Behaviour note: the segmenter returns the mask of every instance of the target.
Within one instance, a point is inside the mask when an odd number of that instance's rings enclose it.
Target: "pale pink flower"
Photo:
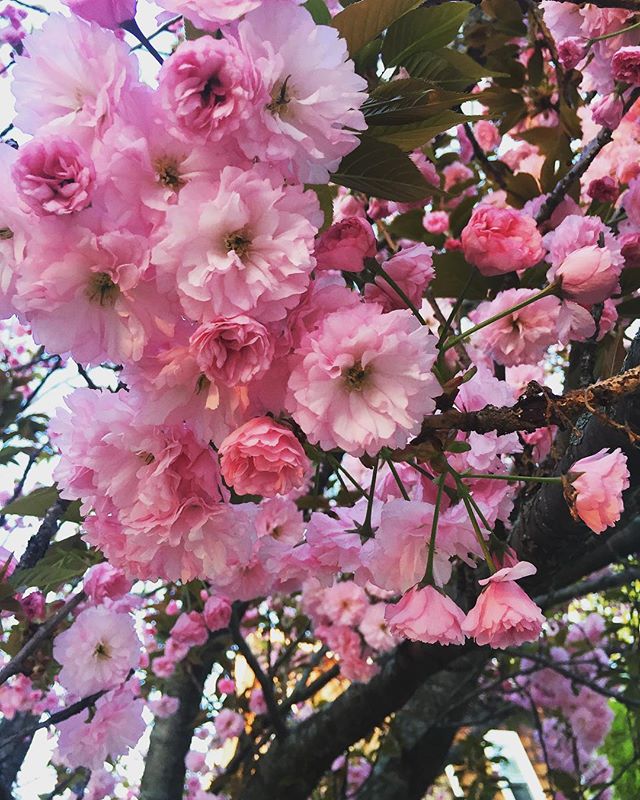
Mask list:
[[[431,371],[436,355],[434,337],[407,311],[394,311],[384,314],[379,306],[372,304],[330,314],[319,327],[305,338],[296,354],[289,384],[287,406],[311,441],[326,449],[340,447],[352,455],[375,454],[382,446],[399,447],[420,429],[422,418],[435,409],[434,399],[441,391]]]
[[[167,319],[169,310],[155,290],[149,268],[149,254],[146,241],[141,237],[118,231],[97,235],[89,228],[69,227],[56,218],[40,221],[36,230],[37,236],[30,243],[28,256],[22,264],[16,284],[16,307],[32,326],[34,337],[54,353],[70,353],[81,362],[99,363],[111,359],[117,363],[139,359],[149,336],[156,330],[163,316]]]
[[[15,97],[16,115],[14,122],[22,131],[32,134],[59,131],[72,136],[88,147],[101,137],[112,123],[126,94],[136,83],[136,60],[129,55],[128,46],[116,38],[112,33],[78,18],[51,14],[42,27],[29,35],[28,55],[18,56],[12,72],[12,91]],[[65,42],[65,47],[60,49],[59,42]]]
[[[621,265],[614,264],[611,254],[607,248],[596,245],[589,245],[569,254],[557,268],[551,268],[547,273],[547,281],[561,280],[561,291],[563,296],[580,303],[590,305],[602,302],[619,290],[619,278],[621,271]]]
[[[222,474],[226,482],[240,494],[256,494],[269,497],[278,494],[285,494],[294,489],[301,487],[305,480],[310,464],[304,450],[290,428],[280,425],[268,417],[259,417],[251,420],[236,430],[222,442],[219,448],[220,463]]]
[[[374,257],[376,253],[376,239],[370,224],[360,215],[343,219],[335,223],[320,235],[316,243],[314,254],[317,262],[316,269],[333,269],[351,272],[360,272],[364,267],[364,259]]]
[[[110,757],[115,758],[125,753],[136,745],[146,729],[146,724],[142,716],[144,702],[133,694],[130,685],[127,684],[120,688],[109,692],[97,700],[93,717],[88,721],[89,711],[85,709],[68,720],[58,723],[57,727],[60,733],[58,744],[58,754],[62,762],[71,768],[86,767],[93,770],[102,768],[105,760]]]
[[[419,308],[422,303],[423,293],[435,275],[432,256],[434,248],[421,243],[402,248],[381,265],[385,272],[400,288],[414,306]],[[376,277],[373,284],[367,284],[365,288],[365,297],[367,301],[379,303],[386,311],[408,308],[406,303],[382,275]]]
[[[409,590],[396,605],[387,605],[385,616],[392,632],[412,640],[432,644],[463,644],[465,639],[461,626],[465,618],[464,612],[448,597],[432,586],[421,588],[415,587]]]
[[[546,296],[494,322],[475,334],[473,341],[476,346],[482,347],[486,354],[500,364],[511,366],[523,363],[535,363],[543,356],[548,347],[556,342],[558,338],[557,326],[560,308],[560,302],[555,296]],[[508,310],[535,294],[535,290],[525,289],[509,289],[498,294],[494,300],[481,303],[469,316],[476,324]]]
[[[268,537],[274,540],[292,545],[299,543],[302,539],[304,528],[302,513],[297,507],[294,501],[288,498],[277,496],[262,502],[255,520],[256,531],[259,538]]]
[[[11,178],[11,171],[18,157],[18,152],[7,144],[0,142],[0,206],[2,210],[0,221],[0,319],[7,319],[16,313],[13,303],[18,266],[24,257],[27,231],[32,227],[32,216],[22,211],[14,184]]]
[[[136,0],[63,0],[66,6],[76,15],[88,21],[97,23],[103,27],[114,30],[120,27],[121,23],[134,19],[136,12]]]
[[[473,132],[475,137],[483,151],[488,152],[496,149],[500,142],[501,138],[500,132],[494,123],[489,120],[480,120],[473,125]]]
[[[563,39],[557,45],[559,60],[564,69],[569,70],[574,69],[587,54],[588,50],[588,42],[584,37],[571,36]]]
[[[164,719],[174,715],[180,706],[180,700],[176,697],[168,695],[163,695],[159,698],[149,702],[149,707],[154,716],[161,719]]]
[[[213,595],[206,599],[203,611],[203,615],[204,621],[209,631],[213,632],[228,627],[231,616],[231,604],[225,597]]]
[[[153,252],[153,261],[158,266],[162,288],[177,292],[185,312],[197,321],[212,321],[218,318],[246,314],[263,323],[282,319],[306,289],[315,263],[312,255],[315,227],[319,222],[318,204],[314,193],[281,184],[274,173],[257,164],[248,173],[233,167],[224,168],[217,185],[192,182],[180,192],[178,204],[168,209],[165,235]]]
[[[118,569],[107,562],[103,562],[92,567],[84,574],[83,588],[87,596],[94,605],[99,605],[108,600],[118,600],[125,596],[131,588],[131,583],[122,570]]]
[[[221,744],[229,739],[240,736],[244,731],[244,719],[240,714],[229,709],[223,708],[216,716],[214,722],[217,738]]]
[[[255,118],[240,144],[247,156],[277,164],[284,173],[301,182],[312,183],[325,183],[345,155],[358,145],[357,132],[366,128],[363,114],[358,110],[365,99],[366,82],[355,72],[353,63],[348,57],[346,43],[334,28],[316,24],[307,10],[283,2],[278,4],[265,4],[248,14],[238,25],[235,34],[240,46],[257,68],[269,97],[267,104],[255,111]]]
[[[217,39],[211,36],[201,36],[195,40],[182,42],[169,59],[163,64],[159,77],[160,102],[171,132],[187,141],[213,142],[235,133],[245,120],[255,113],[253,104],[268,102],[268,95],[260,86],[254,66],[235,44],[223,38]]]
[[[92,770],[90,778],[84,790],[83,796],[83,800],[103,800],[114,795],[116,786],[116,779],[114,775],[102,768]]]
[[[360,623],[369,604],[365,591],[353,581],[342,581],[324,590],[322,597],[323,614],[334,624],[352,626]]]
[[[611,255],[612,265],[621,270],[624,263],[620,246],[610,228],[604,224],[598,216],[583,216],[576,214],[570,214],[564,218],[554,230],[545,235],[544,244],[548,251],[548,260],[552,267],[557,269],[570,254],[585,247],[599,245],[601,238],[604,242],[604,246]]]
[[[442,234],[448,231],[449,227],[449,216],[447,212],[443,211],[429,211],[425,213],[423,220],[423,226],[427,232],[434,234]]]
[[[468,636],[474,638],[480,646],[488,644],[493,648],[501,649],[522,644],[537,639],[541,632],[544,616],[538,607],[514,581],[536,573],[536,568],[528,562],[519,562],[514,566],[501,569],[488,578],[478,581],[487,588],[480,594],[474,607],[467,615],[462,625],[462,631]]]
[[[193,611],[188,613],[184,613],[180,615],[171,630],[170,637],[176,643],[185,645],[189,648],[201,645],[205,643],[208,637],[208,631],[202,614]]]
[[[474,211],[469,222],[462,232],[461,238],[465,259],[477,267],[482,274],[488,276],[498,275],[532,267],[542,259],[544,255],[541,236],[532,217],[512,208],[500,208],[486,204],[480,204]]]
[[[396,645],[398,640],[396,636],[391,632],[385,616],[386,603],[380,602],[368,606],[358,626],[360,632],[369,646],[374,650],[384,653],[392,649]]]
[[[613,131],[619,126],[622,120],[624,112],[624,105],[621,97],[616,94],[611,94],[603,97],[596,98],[589,106],[593,121],[597,124],[608,128]]]
[[[426,570],[429,545],[432,531],[434,505],[429,503],[399,499],[386,502],[382,508],[380,523],[374,538],[367,540],[362,548],[361,561],[373,583],[381,588],[404,593],[423,578]],[[443,554],[437,542],[434,566],[436,581],[439,585],[446,583],[450,576],[451,568],[447,554]]]
[[[624,82],[634,86],[640,84],[640,47],[636,46],[626,46],[620,48],[614,55],[611,62],[612,71],[614,80]]]
[[[32,140],[19,150],[19,156],[12,169],[12,176],[20,197],[30,209],[40,216],[51,214],[65,215],[82,210],[90,204],[95,184],[96,176],[94,164],[86,152],[71,139],[59,136],[49,136]]]
[[[158,0],[158,5],[173,13],[185,16],[198,27],[204,30],[214,31],[238,19],[261,4],[261,0]]]
[[[618,447],[614,451],[604,448],[596,453],[579,460],[572,465],[566,479],[565,490],[573,515],[579,517],[594,533],[602,533],[606,528],[615,524],[620,518],[623,508],[622,492],[630,486],[630,476],[627,464],[627,458]]]
[[[124,681],[131,669],[136,667],[140,656],[140,641],[135,631],[133,620],[128,614],[117,613],[103,606],[87,608],[78,615],[71,627],[59,634],[54,640],[53,655],[62,668],[59,674],[59,681],[67,690],[79,697],[87,696],[103,689],[109,689]]]
[[[248,383],[253,379],[263,375],[269,368],[274,355],[274,344],[266,328],[261,324],[249,317],[241,316],[219,319],[200,325],[190,338],[189,348],[203,374],[213,383],[221,382],[228,386]]]

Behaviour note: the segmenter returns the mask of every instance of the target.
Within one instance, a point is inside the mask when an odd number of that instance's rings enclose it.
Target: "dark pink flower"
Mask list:
[[[466,260],[477,267],[483,275],[490,276],[503,274],[531,267],[540,261],[544,254],[541,236],[537,229],[534,219],[523,212],[510,208],[500,208],[486,204],[481,204],[474,211],[469,222],[462,232],[461,238],[464,255]]]
[[[370,224],[363,217],[355,216],[344,219],[333,225],[318,238],[315,250],[315,255],[317,262],[317,269],[333,269],[357,272],[363,270],[365,257],[374,257],[376,250],[376,241]]]
[[[611,62],[613,74],[613,78],[617,81],[621,81],[633,85],[640,85],[640,46],[627,46],[619,49],[614,55]]]

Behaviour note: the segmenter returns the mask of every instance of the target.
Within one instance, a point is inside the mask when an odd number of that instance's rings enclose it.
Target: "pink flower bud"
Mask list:
[[[500,275],[534,266],[544,255],[541,236],[532,217],[513,208],[500,208],[486,204],[480,204],[474,211],[469,222],[462,232],[461,238],[463,250],[466,260],[477,267],[484,276]]]
[[[640,85],[640,46],[627,46],[619,49],[614,55],[611,62],[614,79],[632,85]]]
[[[316,243],[315,254],[317,261],[317,269],[332,269],[359,272],[364,268],[364,258],[374,256],[376,252],[376,241],[370,224],[364,219],[360,217],[349,217],[331,226],[328,230],[321,234]]]
[[[598,124],[613,130],[617,128],[622,119],[624,108],[623,103],[619,96],[615,94],[612,94],[599,98],[589,105],[593,121]]]
[[[207,599],[204,607],[203,616],[207,628],[213,632],[228,627],[231,615],[231,606],[229,602],[226,598],[218,596],[212,596]]]
[[[558,55],[561,65],[567,70],[574,69],[582,59],[586,56],[588,47],[587,42],[583,37],[571,36],[561,40],[558,45]]]
[[[619,184],[615,179],[609,176],[602,176],[604,177],[592,180],[588,186],[587,193],[593,200],[606,203],[615,203],[620,193]]]
[[[590,245],[571,252],[556,269],[552,268],[547,274],[549,281],[560,279],[562,295],[569,299],[585,305],[589,305],[602,302],[613,294],[619,287],[620,267],[614,264],[609,250],[595,245]]]

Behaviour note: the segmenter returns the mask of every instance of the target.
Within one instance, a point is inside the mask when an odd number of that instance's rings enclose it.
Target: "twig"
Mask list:
[[[281,710],[275,697],[273,684],[261,667],[256,657],[241,634],[239,617],[237,605],[234,603],[230,624],[230,629],[233,639],[239,650],[251,668],[262,689],[270,718],[277,736],[284,738],[288,732]]]
[[[578,582],[536,598],[536,603],[544,609],[552,608],[593,593],[597,593],[627,585],[629,583],[640,580],[640,568],[630,568],[621,571]]]
[[[32,536],[27,545],[27,547],[18,564],[17,570],[28,569],[34,566],[45,554],[53,537],[57,532],[62,518],[70,504],[69,500],[59,498],[47,512],[37,532]]]
[[[53,632],[72,610],[78,606],[86,597],[84,591],[80,591],[69,599],[60,609],[43,623],[29,640],[20,650],[0,671],[0,686],[11,677],[19,673],[25,662]]]

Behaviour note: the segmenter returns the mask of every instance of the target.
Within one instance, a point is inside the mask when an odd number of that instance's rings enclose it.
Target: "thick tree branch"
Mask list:
[[[617,572],[601,575],[571,584],[563,588],[536,598],[537,604],[544,609],[549,609],[560,606],[593,593],[599,593],[624,586],[640,579],[640,569],[634,567]],[[638,535],[638,542],[640,545],[640,529]]]
[[[47,512],[37,532],[31,537],[23,554],[18,564],[17,570],[33,568],[45,554],[53,538],[59,529],[62,518],[70,505],[70,501],[59,498]]]

